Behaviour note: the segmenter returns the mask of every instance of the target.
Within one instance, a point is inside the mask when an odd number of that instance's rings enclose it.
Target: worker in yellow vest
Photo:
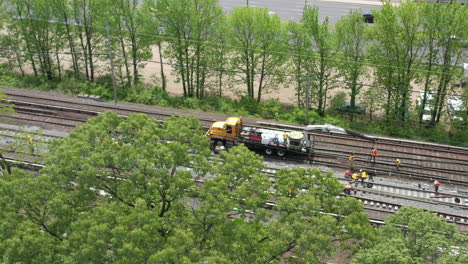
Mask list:
[[[361,183],[364,184],[364,182],[367,178],[367,173],[365,171],[361,170],[360,169],[361,175]]]
[[[400,168],[400,166],[401,162],[399,158],[396,158],[395,161],[395,165],[397,170],[401,169]]]
[[[283,133],[283,144],[288,147],[289,145],[289,137],[287,133]]]
[[[355,181],[357,181],[359,177],[359,174],[356,172],[352,174],[352,179]]]
[[[32,155],[33,153],[33,156],[35,151],[34,146],[33,139],[34,138],[30,137],[28,139],[29,147]]]

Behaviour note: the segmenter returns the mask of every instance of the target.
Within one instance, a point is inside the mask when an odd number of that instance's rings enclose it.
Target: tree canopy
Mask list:
[[[383,227],[378,230],[378,239],[370,249],[359,252],[353,259],[353,263],[362,263],[366,264],[375,263],[395,263],[399,264],[410,263],[465,263],[468,259],[467,251],[468,243],[468,238],[466,234],[460,234],[455,231],[455,226],[446,222],[445,219],[438,217],[431,212],[412,207],[402,207],[398,213],[387,218]]]
[[[194,117],[173,117],[161,123],[139,114],[124,118],[110,112],[106,112],[80,126],[66,137],[50,144],[45,167],[37,177],[15,168],[9,173],[5,171],[0,178],[0,203],[2,207],[0,222],[0,254],[4,263],[201,263],[277,263],[287,251],[309,263],[318,262],[322,256],[332,255],[336,246],[355,251],[375,239],[375,232],[359,202],[351,198],[336,199],[343,187],[329,174],[313,169],[282,169],[273,176],[265,174],[262,157],[239,145],[213,158],[202,128]],[[268,201],[278,204],[272,212],[264,207]],[[340,214],[338,218],[330,213]]]

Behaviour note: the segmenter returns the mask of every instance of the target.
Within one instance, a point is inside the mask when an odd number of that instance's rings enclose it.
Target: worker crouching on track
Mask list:
[[[344,174],[345,179],[349,179],[351,176],[351,172],[349,169],[345,171]]]
[[[350,195],[352,190],[352,186],[348,185],[344,188],[344,193],[348,195]]]

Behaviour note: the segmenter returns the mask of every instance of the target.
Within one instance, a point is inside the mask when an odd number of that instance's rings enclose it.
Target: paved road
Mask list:
[[[351,9],[361,9],[363,13],[370,12],[371,9],[376,9],[382,7],[381,0],[308,0],[309,4],[317,6],[319,9],[319,13],[321,21],[327,16],[329,17],[330,24],[333,25],[344,15],[348,14]],[[306,0],[248,0],[249,5],[259,7],[266,7],[271,11],[276,13],[285,21],[299,21],[301,17],[303,8]],[[226,10],[230,10],[236,6],[247,5],[247,0],[219,0],[220,5],[223,6]],[[392,0],[392,2],[400,2],[397,0]]]

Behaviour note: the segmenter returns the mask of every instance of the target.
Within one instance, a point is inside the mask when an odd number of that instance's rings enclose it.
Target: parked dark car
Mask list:
[[[374,18],[373,14],[369,13],[366,13],[362,15],[364,19],[364,22],[367,23],[374,23]]]
[[[351,105],[350,103],[346,103],[342,105],[336,107],[336,111],[347,114],[351,113]],[[354,114],[365,114],[366,112],[366,107],[363,107],[365,106],[359,104],[355,104]]]

